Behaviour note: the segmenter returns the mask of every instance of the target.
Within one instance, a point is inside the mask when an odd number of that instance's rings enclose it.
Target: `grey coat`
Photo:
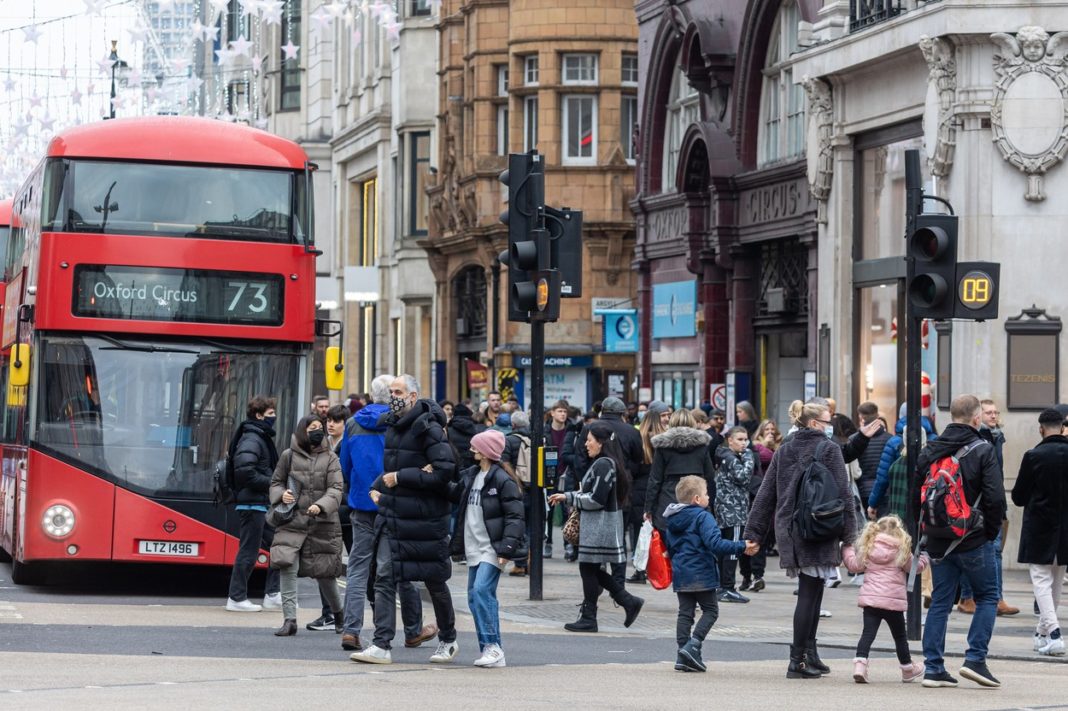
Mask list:
[[[780,566],[786,570],[810,566],[835,566],[841,564],[840,541],[835,540],[819,543],[804,542],[792,534],[791,523],[795,508],[798,482],[811,461],[818,445],[828,441],[823,432],[806,428],[800,430],[776,451],[752,506],[743,536],[745,540],[764,541],[773,525],[779,553]],[[845,502],[853,501],[841,448],[835,446],[822,448],[820,460],[837,479],[841,499]],[[852,543],[857,537],[857,523],[855,517],[846,515],[843,541]]]
[[[581,563],[620,563],[626,561],[623,540],[623,515],[617,503],[615,464],[607,457],[600,457],[591,464],[582,480],[579,492],[566,492],[566,503],[581,510],[577,561]]]

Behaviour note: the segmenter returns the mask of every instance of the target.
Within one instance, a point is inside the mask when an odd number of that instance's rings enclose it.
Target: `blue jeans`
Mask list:
[[[352,536],[347,567],[347,585],[344,597],[344,633],[360,636],[363,625],[365,602],[368,596],[368,586],[371,563],[374,552],[374,527],[375,513],[352,509],[350,513]],[[418,591],[410,581],[397,584],[401,605],[401,615],[404,626],[406,639],[413,639],[419,636],[423,626],[422,613],[422,604]]]
[[[946,670],[943,657],[948,619],[958,585],[963,579],[968,581],[974,594],[976,609],[967,635],[968,648],[965,655],[966,661],[985,662],[995,622],[999,597],[996,586],[996,552],[993,542],[988,541],[976,549],[961,553],[952,553],[941,561],[932,564],[933,591],[932,600],[923,632],[923,647],[926,674],[937,674]]]
[[[468,585],[468,603],[475,624],[477,638],[481,649],[490,644],[501,645],[499,626],[499,607],[496,593],[501,570],[497,567],[486,562],[469,568]]]
[[[1002,577],[1002,534],[1000,530],[993,543],[995,549],[996,563],[996,580],[998,600],[1004,599]],[[960,597],[962,600],[973,599],[974,595],[970,584],[967,579],[961,579],[961,592]]]

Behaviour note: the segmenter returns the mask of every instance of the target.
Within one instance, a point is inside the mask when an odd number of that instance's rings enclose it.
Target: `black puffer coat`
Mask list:
[[[446,417],[442,409],[432,400],[420,399],[409,411],[398,418],[388,412],[381,421],[390,425],[386,433],[383,473],[397,472],[396,487],[387,487],[380,476],[371,487],[381,493],[376,529],[377,535],[387,535],[391,546],[394,579],[400,581],[446,581],[451,575],[451,563],[449,557],[449,530],[451,506],[448,500],[449,484],[456,479],[456,458],[444,432]],[[422,470],[428,464],[434,469],[430,472]]]
[[[654,527],[661,531],[666,531],[665,511],[670,504],[677,503],[675,490],[681,478],[688,475],[702,476],[707,481],[710,497],[715,497],[714,466],[706,451],[711,437],[705,432],[691,427],[674,427],[652,438],[651,442],[655,450],[647,487],[644,512],[652,515]]]
[[[1024,507],[1018,562],[1039,565],[1068,565],[1068,438],[1060,435],[1045,437],[1036,447],[1024,453],[1016,483],[1012,491],[1013,504]]]
[[[525,533],[525,511],[522,493],[518,485],[499,464],[495,464],[487,471],[482,490],[481,501],[485,526],[494,550],[499,557],[512,558],[520,547]],[[456,527],[450,545],[450,551],[453,556],[465,556],[465,521],[471,488],[479,472],[479,466],[474,466],[462,471],[461,480],[450,485],[450,500],[459,504]]]
[[[475,464],[473,455],[470,451],[470,442],[474,435],[484,430],[484,426],[476,424],[470,415],[454,414],[453,418],[448,422],[447,431],[447,437],[450,444],[456,449],[458,469],[463,470]]]
[[[861,472],[857,485],[863,502],[867,502],[875,483],[883,450],[891,436],[884,428],[869,439],[866,448],[858,460]]]
[[[262,420],[250,419],[242,423],[235,437],[236,443],[230,454],[234,469],[234,479],[236,494],[236,504],[269,506],[269,492],[272,476],[279,460],[279,456],[273,440],[277,433]]]

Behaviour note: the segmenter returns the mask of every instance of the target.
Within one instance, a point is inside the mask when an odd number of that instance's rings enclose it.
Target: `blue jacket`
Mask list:
[[[907,420],[903,417],[898,420],[895,429],[895,435],[890,438],[884,446],[878,467],[875,481],[868,500],[867,505],[874,508],[878,507],[889,484],[889,474],[890,468],[900,455],[904,443],[903,436]],[[921,425],[925,431],[928,442],[938,439],[931,421],[925,415],[921,419]]]
[[[375,480],[382,474],[384,453],[385,435],[388,425],[379,423],[380,417],[389,411],[389,406],[384,404],[371,404],[362,408],[349,420],[339,457],[344,479],[349,492],[347,505],[354,510],[376,512],[378,509],[369,496],[369,492]]]
[[[697,505],[670,504],[664,514],[666,526],[666,543],[671,560],[673,583],[673,590],[677,592],[694,592],[717,590],[720,585],[718,557],[743,554],[745,547],[744,541],[731,541],[722,538],[719,525],[711,513]]]

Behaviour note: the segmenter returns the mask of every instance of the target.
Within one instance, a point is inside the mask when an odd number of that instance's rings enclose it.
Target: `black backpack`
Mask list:
[[[820,452],[825,446],[836,446],[828,442],[821,442],[817,447],[812,460],[800,478],[797,487],[795,507],[792,521],[794,534],[803,541],[811,543],[819,543],[839,539],[844,535],[845,527],[846,504],[841,497],[838,483],[829,469],[818,460]]]
[[[236,495],[235,474],[231,456],[227,456],[226,458],[217,462],[213,478],[213,502],[215,506],[236,504]]]

